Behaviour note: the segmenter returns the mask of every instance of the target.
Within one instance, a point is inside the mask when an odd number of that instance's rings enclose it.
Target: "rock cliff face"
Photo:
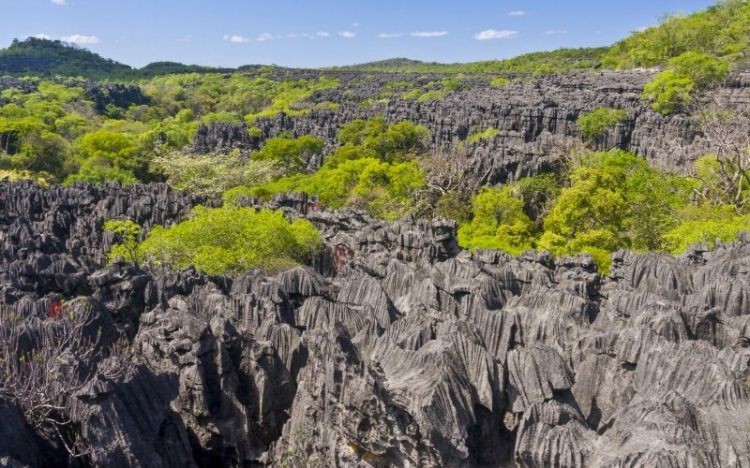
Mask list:
[[[706,153],[707,145],[698,125],[689,115],[681,114],[665,117],[653,111],[641,98],[642,88],[654,75],[648,72],[610,72],[555,75],[519,80],[501,88],[491,87],[487,79],[471,78],[464,81],[462,89],[440,100],[424,102],[402,100],[399,93],[373,106],[361,106],[366,99],[378,100],[388,83],[405,81],[416,87],[442,77],[339,72],[333,74],[342,82],[339,88],[315,93],[312,102],[332,101],[341,104],[337,111],[316,110],[303,117],[278,116],[255,121],[264,140],[286,130],[295,135],[313,134],[325,140],[329,149],[334,146],[337,130],[343,124],[354,119],[383,115],[390,121],[408,120],[425,125],[431,130],[431,147],[448,146],[464,140],[473,132],[492,127],[502,131],[494,139],[468,145],[472,172],[485,183],[502,183],[556,168],[565,154],[565,147],[581,140],[576,123],[579,116],[598,107],[615,107],[625,109],[630,117],[593,144],[598,149],[622,148],[646,157],[654,166],[679,171],[689,170],[689,162]],[[235,147],[248,147],[246,131],[231,137],[222,123],[215,129],[210,128],[196,135],[195,147],[205,152]],[[732,108],[750,109],[750,72],[734,75],[724,86],[707,96],[718,95]],[[308,72],[291,78],[315,78]]]
[[[121,264],[102,266],[103,254],[112,240],[99,234],[102,220],[126,214],[147,227],[177,221],[199,200],[161,186],[43,188],[4,182],[0,183],[0,301],[32,330],[50,322],[49,304],[64,298],[66,310],[88,305],[111,340],[122,339],[124,352],[101,359],[87,384],[60,399],[89,452],[81,461],[98,466],[456,466],[590,467],[607,466],[745,466],[750,464],[750,347],[750,236],[708,252],[698,247],[681,257],[618,251],[609,277],[599,276],[589,256],[555,259],[534,252],[515,258],[491,251],[467,252],[456,247],[454,224],[444,221],[383,223],[355,211],[328,212],[303,197],[279,197],[271,202],[292,217],[302,216],[314,222],[325,234],[327,250],[315,263],[269,276],[251,271],[237,278],[207,277],[192,270],[178,271]],[[0,393],[0,466],[61,466],[78,463],[41,438],[22,419],[18,403]]]

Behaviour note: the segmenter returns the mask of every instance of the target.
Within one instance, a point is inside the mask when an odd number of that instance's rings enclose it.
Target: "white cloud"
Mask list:
[[[256,40],[259,42],[264,42],[269,41],[273,39],[273,35],[267,32],[263,32],[258,36]]]
[[[224,41],[227,41],[233,43],[245,43],[249,42],[249,38],[239,35],[231,35],[225,34],[223,37]]]
[[[330,33],[329,32],[321,31],[320,32],[316,32],[315,35],[319,37],[329,37],[330,35]]]
[[[66,5],[66,0],[50,0],[51,2],[52,3],[58,5]]]
[[[31,37],[39,39],[44,39],[49,40],[53,39],[48,35],[44,33],[38,33],[38,34],[31,36]]]
[[[97,44],[101,42],[100,38],[94,35],[89,36],[77,34],[72,35],[60,37],[61,41],[70,43],[81,44]]]
[[[404,34],[402,33],[379,33],[377,37],[383,39],[392,38],[396,38],[404,36]]]
[[[294,39],[298,37],[298,34],[294,33],[288,33],[284,36],[289,39]]]
[[[337,33],[342,37],[349,39],[356,37],[356,33],[349,31],[344,31]]]
[[[415,31],[410,34],[412,37],[427,38],[439,37],[447,35],[449,33],[446,31]]]
[[[633,31],[636,32],[641,32],[645,31],[651,27],[653,26],[643,26],[638,28],[637,28]]]
[[[525,16],[527,13],[525,11],[521,10],[513,10],[508,13],[508,16]]]
[[[559,29],[554,29],[552,30],[548,30],[544,32],[544,35],[563,35],[568,33],[568,31],[567,30]]]
[[[360,23],[358,22],[354,22],[352,25],[352,27],[359,27],[360,25]]]
[[[518,36],[518,32],[513,30],[500,30],[488,29],[480,32],[474,35],[474,39],[480,41],[496,39],[506,39],[513,38]]]

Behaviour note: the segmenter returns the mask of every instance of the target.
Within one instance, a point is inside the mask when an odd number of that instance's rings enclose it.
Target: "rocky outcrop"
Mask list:
[[[517,180],[522,177],[557,170],[570,145],[582,143],[576,121],[583,114],[599,107],[621,108],[627,111],[628,118],[592,144],[598,150],[617,148],[631,151],[648,159],[652,165],[674,171],[687,171],[694,160],[708,151],[709,147],[697,123],[691,116],[683,113],[667,116],[654,112],[641,97],[644,85],[653,77],[654,72],[638,71],[610,71],[571,73],[519,79],[502,88],[491,87],[486,78],[468,77],[463,81],[461,89],[439,100],[423,102],[402,99],[401,93],[396,92],[382,99],[387,83],[406,82],[410,88],[441,80],[442,75],[366,74],[351,72],[307,72],[294,72],[288,78],[310,78],[325,73],[335,76],[341,83],[340,88],[318,92],[310,98],[313,103],[329,101],[341,104],[336,111],[316,110],[301,116],[280,115],[256,119],[254,125],[259,129],[262,142],[285,131],[295,136],[313,134],[326,142],[328,150],[335,147],[337,130],[341,125],[354,119],[383,115],[390,121],[409,120],[426,126],[431,132],[430,147],[439,148],[465,142],[470,156],[470,173],[483,183],[494,184]],[[711,92],[706,99],[716,94],[731,107],[747,111],[750,107],[750,72],[733,75],[723,87]],[[465,141],[470,134],[491,127],[500,130],[500,134],[491,139],[474,143]],[[362,105],[367,100],[377,100],[378,104]],[[205,139],[200,135],[195,143]]]
[[[259,148],[260,139],[256,137],[251,137],[246,124],[234,124],[222,122],[215,122],[207,125],[202,123],[197,129],[191,149],[192,152],[203,154],[217,152],[227,152],[233,149],[237,149],[247,151]]]
[[[518,257],[490,251],[466,252],[456,246],[454,224],[440,220],[379,222],[357,211],[328,211],[302,196],[279,197],[272,202],[291,217],[304,216],[322,229],[328,250],[327,260],[268,276],[253,270],[235,278],[208,277],[197,272],[121,265],[101,266],[108,240],[96,231],[102,219],[128,214],[147,226],[179,220],[198,200],[160,186],[41,188],[5,182],[0,184],[2,257],[0,263],[2,306],[30,324],[50,323],[50,304],[61,299],[67,304],[89,304],[100,318],[97,328],[122,346],[120,353],[99,355],[94,376],[67,397],[66,411],[82,441],[93,450],[81,460],[97,466],[232,466],[261,464],[271,466],[598,466],[742,466],[750,464],[750,368],[750,236],[707,252],[699,246],[680,257],[616,252],[610,276],[600,276],[589,256],[556,259],[534,251]],[[14,399],[0,395],[0,434],[0,460],[5,466],[74,464],[26,425]]]

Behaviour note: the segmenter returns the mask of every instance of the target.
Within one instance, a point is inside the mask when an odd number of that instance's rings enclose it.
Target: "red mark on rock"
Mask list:
[[[63,316],[63,305],[61,301],[55,301],[50,304],[48,311],[48,317],[54,319],[61,319]]]

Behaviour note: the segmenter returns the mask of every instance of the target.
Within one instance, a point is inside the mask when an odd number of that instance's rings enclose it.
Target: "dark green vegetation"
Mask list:
[[[563,72],[567,71],[596,68],[600,66],[602,56],[609,50],[605,47],[595,48],[562,49],[546,52],[537,52],[521,55],[510,59],[481,61],[468,63],[445,64],[430,62],[424,62],[402,58],[393,59],[335,68],[339,70],[350,70],[366,72],[407,73],[456,73],[479,74],[539,74]]]
[[[139,69],[102,57],[83,48],[56,40],[51,40],[31,37],[22,41],[16,40],[6,49],[0,50],[0,75],[21,76],[31,75],[45,77],[63,76],[96,79],[110,79],[123,80],[152,77],[160,75],[179,73],[204,73],[211,72],[218,73],[231,72],[232,69],[206,67],[194,65],[187,65],[171,62],[156,62]]]

